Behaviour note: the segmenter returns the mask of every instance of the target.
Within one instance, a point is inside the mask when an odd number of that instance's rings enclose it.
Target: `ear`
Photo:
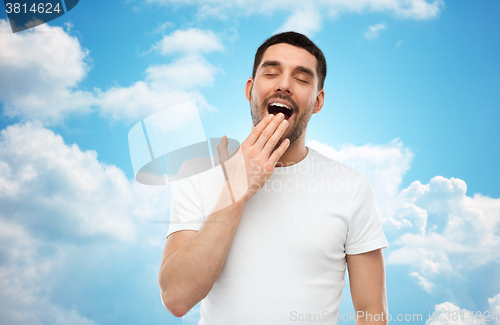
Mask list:
[[[251,91],[253,86],[253,78],[249,78],[246,83],[245,88],[245,93],[247,101],[250,102],[251,95]]]
[[[323,107],[325,94],[324,89],[321,89],[318,93],[316,101],[316,105],[313,111],[313,114],[315,114],[321,111],[322,107]]]

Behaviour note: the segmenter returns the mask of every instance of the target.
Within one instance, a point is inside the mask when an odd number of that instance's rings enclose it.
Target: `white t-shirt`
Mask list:
[[[388,246],[377,212],[377,205],[372,186],[364,175],[309,148],[305,159],[294,165],[286,167],[277,167],[265,186],[250,199],[245,209],[223,268],[211,290],[200,306],[201,325],[235,325],[296,324],[309,319],[315,324],[336,324],[336,314],[340,305],[346,267],[346,254],[359,254]],[[224,184],[224,177],[220,166],[172,184],[172,204],[168,234],[184,229],[199,230],[211,211]]]

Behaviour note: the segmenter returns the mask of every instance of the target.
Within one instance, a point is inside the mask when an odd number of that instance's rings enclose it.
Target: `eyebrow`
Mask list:
[[[311,77],[314,78],[315,75],[313,71],[310,69],[306,67],[302,66],[298,66],[294,69],[297,70],[307,74]],[[266,61],[262,63],[261,68],[264,68],[270,66],[281,66],[281,65],[279,61]]]

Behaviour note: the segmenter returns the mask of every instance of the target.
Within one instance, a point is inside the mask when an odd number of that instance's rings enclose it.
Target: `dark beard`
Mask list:
[[[294,116],[301,113],[297,109],[293,117],[297,122],[292,129],[288,128],[285,132],[283,137],[278,142],[273,150],[273,151],[277,149],[281,144],[284,139],[287,138],[290,140],[290,145],[300,137],[303,133],[306,128],[312,114],[308,115],[299,115],[298,117]],[[253,120],[254,128],[262,119],[262,110],[255,106],[252,100],[250,103],[252,120]],[[268,102],[268,100],[264,100],[264,104]],[[316,105],[316,100],[313,106],[314,108]],[[265,110],[268,108],[262,108]],[[253,113],[256,112],[256,114]]]
[[[267,103],[272,99],[280,99],[284,100],[288,102],[292,105],[292,109],[294,112],[298,112],[299,110],[298,104],[292,99],[290,95],[286,94],[283,94],[277,93],[267,97],[263,99],[263,104],[265,103],[266,105],[263,106],[261,110],[254,107],[253,106],[251,101],[251,104],[250,102],[252,119],[254,124],[254,128],[262,119],[262,114],[261,116],[262,111],[267,111]],[[253,112],[258,112],[258,116],[254,117]],[[252,86],[251,93],[252,95],[253,88]]]

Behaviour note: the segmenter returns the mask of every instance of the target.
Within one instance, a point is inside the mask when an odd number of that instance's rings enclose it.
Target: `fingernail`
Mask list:
[[[269,120],[272,120],[274,117],[273,113],[272,115],[271,113],[268,117]]]
[[[278,113],[278,115],[277,115],[279,119],[282,119],[286,116],[282,113]]]

